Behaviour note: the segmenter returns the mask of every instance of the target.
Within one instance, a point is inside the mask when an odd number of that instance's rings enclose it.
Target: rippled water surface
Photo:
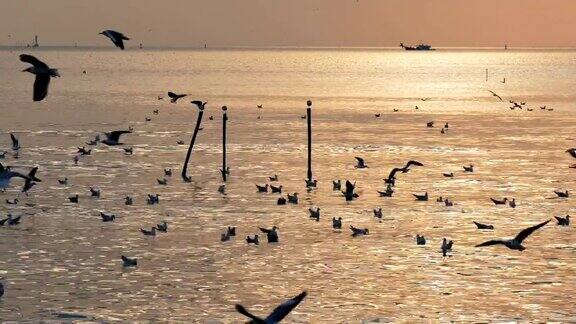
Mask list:
[[[0,150],[10,148],[9,131],[17,134],[23,147],[17,160],[9,153],[1,163],[18,167],[39,166],[41,182],[27,196],[19,195],[20,181],[1,196],[0,216],[23,215],[21,226],[0,227],[0,272],[7,291],[0,302],[1,320],[171,321],[237,323],[246,320],[233,309],[238,302],[263,316],[283,300],[307,289],[309,296],[285,321],[291,323],[326,323],[460,321],[576,321],[572,298],[576,285],[576,236],[573,229],[551,223],[526,240],[527,251],[519,252],[500,247],[474,248],[475,244],[494,238],[514,236],[519,230],[552,217],[573,213],[573,198],[553,199],[555,190],[574,190],[576,170],[567,167],[575,161],[564,150],[575,145],[576,51],[441,51],[423,53],[377,50],[275,50],[141,51],[41,49],[32,53],[60,70],[61,78],[53,80],[47,101],[32,103],[32,75],[20,72],[26,65],[17,60],[21,50],[0,49]],[[98,146],[74,166],[75,151],[97,133],[133,126],[135,131],[123,139],[135,154],[126,156],[119,147]],[[187,99],[202,99],[209,102],[190,165],[191,183],[184,183],[178,175],[188,146],[175,143],[190,140],[198,112]],[[306,99],[313,99],[313,169],[319,188],[306,192],[306,123],[300,116],[306,113]],[[300,205],[276,206],[277,194],[257,194],[255,184],[264,184],[272,174],[278,174],[285,192],[299,192]],[[220,195],[222,105],[229,106],[228,161],[231,171],[226,196]],[[399,176],[394,197],[381,199],[377,194],[390,170],[413,158],[426,165]],[[279,226],[280,244],[247,245],[243,238],[273,225]],[[360,199],[347,203],[332,187],[333,178],[356,181]],[[153,238],[144,237],[138,230],[167,220],[170,230]],[[156,98],[168,90],[190,94],[176,105]],[[443,236],[455,241],[451,257],[443,258],[439,248]],[[494,206],[489,198],[516,197],[517,208]],[[237,226],[238,237],[221,244],[220,235],[227,226]],[[352,238],[347,226],[369,227],[370,236]],[[156,184],[165,167],[176,170],[166,187]],[[120,256],[138,257],[138,268],[123,269]],[[313,205],[322,208],[319,223],[309,219],[307,209]],[[100,210],[118,214],[114,223],[102,223],[99,216]],[[343,217],[344,231],[332,231],[331,217]],[[495,231],[477,231],[472,220],[495,225]],[[147,193],[160,193],[160,205],[146,205]],[[508,99],[528,102],[524,109],[509,110]],[[370,168],[354,169],[354,156],[363,156]],[[438,196],[448,197],[456,203],[450,208],[435,202]],[[89,198],[89,185],[102,189],[101,199]],[[424,247],[415,245],[415,234],[424,234],[429,242]],[[430,202],[415,202],[412,193],[431,195]],[[374,207],[382,207],[385,215],[380,222],[371,214]],[[475,164],[475,173],[462,173],[462,165]],[[80,204],[70,204],[66,197],[79,193]],[[136,198],[133,206],[123,205],[126,194]],[[505,103],[491,96],[488,88],[503,96]],[[69,185],[58,185],[57,178],[69,177]],[[439,132],[445,121],[451,126],[445,135]],[[18,206],[2,203],[20,196]],[[442,172],[455,172],[455,178],[443,178]],[[436,121],[435,128],[426,128],[427,121]]]

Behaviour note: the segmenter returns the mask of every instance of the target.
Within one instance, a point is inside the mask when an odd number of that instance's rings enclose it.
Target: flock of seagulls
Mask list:
[[[47,64],[28,54],[21,54],[19,60],[32,65],[22,71],[34,74],[33,101],[41,101],[47,97],[50,80],[60,76],[57,69],[51,68]],[[258,317],[249,312],[244,306],[237,304],[236,309],[239,313],[251,319],[250,323],[278,323],[288,315],[307,295],[305,291],[280,305],[265,318]],[[5,166],[0,163],[0,190],[8,189],[13,178],[20,178],[25,181],[21,192],[27,194],[36,183],[43,181],[36,176],[38,167],[31,168],[28,172],[16,171],[12,166]],[[526,249],[523,243],[529,236],[549,223],[552,218],[520,231],[513,239],[494,239],[476,245],[477,248],[490,246],[503,245],[509,249],[521,251]],[[393,168],[383,180],[386,187],[384,191],[377,191],[380,197],[393,197],[395,187],[400,175],[408,173],[416,167],[424,167],[423,163],[415,160],[411,160],[401,166]],[[101,140],[99,135],[87,142],[90,147],[100,143],[109,146],[123,146],[121,136],[132,133],[132,128],[128,130],[117,130],[103,133],[105,138]],[[259,234],[264,234],[268,243],[276,244],[280,242],[278,226],[274,226],[270,228],[258,227],[259,232],[245,238],[246,244],[259,245]],[[341,192],[343,198],[349,202],[359,198],[355,182],[346,180],[342,191],[342,179],[332,180],[332,190]],[[153,226],[139,229],[143,236],[153,237],[160,233],[168,233],[168,223],[164,221]],[[130,39],[123,34],[112,30],[104,30],[101,34],[107,37],[120,49],[124,50],[124,41]],[[276,193],[282,195],[284,186],[266,183],[255,185],[258,193]],[[278,197],[277,205],[298,204],[298,192]],[[447,257],[454,247],[454,242],[444,237],[439,247],[443,257]],[[228,226],[220,236],[220,242],[227,242],[236,236],[236,227]],[[349,224],[352,237],[368,236],[370,232],[369,228],[362,228]],[[0,220],[0,226],[16,226],[21,222],[21,216],[15,217],[9,214],[7,218]],[[490,198],[495,205],[507,205],[516,208],[516,200],[506,197],[502,199]],[[308,209],[309,218],[317,222],[321,220],[321,207],[315,206]],[[138,267],[138,259],[122,255],[121,258],[123,267]],[[164,178],[156,179],[158,185],[169,186],[167,177],[172,177],[172,169],[164,169]],[[113,222],[118,218],[115,213],[99,212],[102,222]],[[338,232],[343,229],[343,218],[333,216],[332,221],[332,228]],[[189,95],[167,92],[170,102],[174,104]],[[369,168],[367,161],[362,157],[356,156],[355,169],[364,169]],[[74,161],[78,164],[80,156],[91,155],[93,150],[79,147]],[[428,192],[412,194],[415,201],[426,202],[430,199]],[[147,205],[160,204],[160,194],[148,194]],[[570,215],[563,217],[555,216],[558,226],[570,226]],[[13,150],[16,156],[21,147],[15,134],[10,134]],[[482,230],[494,230],[494,226],[474,221],[476,228]],[[305,180],[306,189],[312,190],[318,186],[318,180]],[[428,242],[424,235],[417,233],[416,238],[416,245],[426,245]],[[373,208],[374,217],[380,221],[383,217],[383,211],[381,207]],[[194,99],[191,103],[202,111],[208,103]],[[99,198],[102,192],[97,188],[89,187],[91,197]],[[448,206],[453,206],[453,202],[447,198],[439,197],[435,200]],[[558,198],[569,198],[569,191],[554,191]],[[471,164],[462,166],[462,172],[473,173],[475,167]],[[68,196],[68,202],[79,204],[79,194]],[[514,109],[522,109],[527,103],[511,101]],[[125,196],[124,203],[128,206],[134,203],[132,196]],[[268,178],[270,182],[277,183],[280,177],[276,173]],[[446,179],[455,177],[454,171],[441,173]],[[133,147],[123,147],[124,154],[133,155]],[[565,151],[576,159],[576,148],[571,148]],[[226,185],[218,186],[218,192],[226,196]],[[60,185],[68,185],[68,178],[57,179]],[[18,198],[5,201],[10,205],[18,204]],[[504,101],[500,95],[489,90],[493,97]],[[442,128],[443,133],[450,127],[446,122]],[[0,283],[0,298],[4,292],[4,287]],[[427,127],[434,127],[434,121],[427,122]],[[0,152],[0,159],[4,158],[7,152]],[[165,98],[158,95],[158,100]],[[430,98],[422,98],[423,102]],[[541,110],[551,110],[545,107]],[[158,109],[153,114],[159,114]],[[177,143],[184,144],[184,140]],[[261,109],[262,105],[256,107]],[[379,118],[380,114],[374,116]]]

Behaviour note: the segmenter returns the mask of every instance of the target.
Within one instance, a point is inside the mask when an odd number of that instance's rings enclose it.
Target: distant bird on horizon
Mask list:
[[[504,240],[500,239],[487,241],[483,243],[476,245],[476,247],[481,247],[495,245],[504,245],[509,249],[522,251],[526,249],[522,244],[523,240],[524,240],[534,232],[547,224],[552,220],[550,219],[534,226],[524,229],[513,238],[512,239]]]
[[[98,33],[107,37],[118,47],[122,50],[124,50],[125,49],[123,40],[131,40],[123,34],[119,32],[112,30],[105,30],[105,31]]]
[[[252,319],[252,320],[247,323],[260,324],[274,324],[278,323],[284,319],[307,295],[306,291],[305,291],[283,303],[274,309],[271,314],[264,319],[258,317],[252,314],[243,306],[239,304],[235,304],[235,309],[241,314]]]
[[[52,69],[45,63],[39,60],[31,55],[25,54],[21,54],[19,59],[23,62],[28,63],[33,65],[25,69],[21,72],[29,72],[35,75],[34,89],[33,94],[33,101],[41,101],[46,97],[48,93],[48,89],[51,77],[60,77],[57,69]]]

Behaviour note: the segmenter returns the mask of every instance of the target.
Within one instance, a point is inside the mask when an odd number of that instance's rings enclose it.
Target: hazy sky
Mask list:
[[[39,34],[41,44],[109,45],[98,32],[104,29],[116,29],[133,38],[132,46],[142,42],[148,46],[199,46],[205,43],[212,47],[233,46],[396,46],[401,41],[406,43],[429,42],[436,46],[502,46],[505,42],[512,46],[576,46],[576,0],[305,0],[0,0],[0,44],[7,45],[30,42],[34,35]]]

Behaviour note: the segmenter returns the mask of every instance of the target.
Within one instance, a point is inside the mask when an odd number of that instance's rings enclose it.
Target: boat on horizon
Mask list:
[[[402,43],[400,43],[400,48],[401,46],[404,50],[408,50],[410,51],[414,50],[419,51],[425,51],[436,50],[432,48],[431,45],[425,44],[420,44],[415,47],[413,46],[406,46]]]

